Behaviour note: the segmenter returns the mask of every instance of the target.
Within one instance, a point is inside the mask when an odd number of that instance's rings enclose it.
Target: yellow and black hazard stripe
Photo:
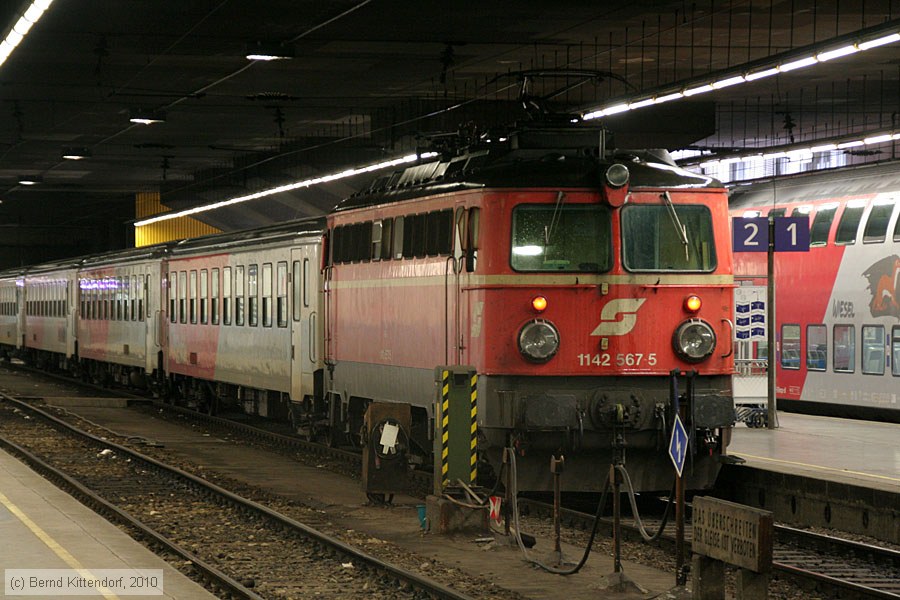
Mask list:
[[[442,400],[441,409],[442,437],[441,460],[441,477],[442,489],[448,488],[449,482],[449,389],[450,370],[442,370]]]
[[[471,437],[470,442],[470,481],[475,484],[477,477],[477,374],[473,373],[470,382],[470,390],[471,416],[470,433]]]

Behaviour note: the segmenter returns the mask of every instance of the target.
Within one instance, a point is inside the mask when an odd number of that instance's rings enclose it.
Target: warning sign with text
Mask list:
[[[773,519],[771,512],[758,509],[710,497],[698,497],[693,500],[692,524],[693,528],[692,552],[760,573],[770,570],[772,561]]]

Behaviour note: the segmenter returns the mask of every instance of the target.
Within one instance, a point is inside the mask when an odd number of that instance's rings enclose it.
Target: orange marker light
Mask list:
[[[542,296],[538,296],[532,299],[532,306],[536,312],[542,312],[547,309],[548,304],[547,299]]]
[[[692,295],[685,298],[684,303],[684,307],[686,311],[691,312],[697,312],[701,308],[702,302],[700,298],[696,295]]]

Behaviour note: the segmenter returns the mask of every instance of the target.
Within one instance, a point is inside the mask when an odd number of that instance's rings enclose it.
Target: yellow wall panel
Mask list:
[[[222,232],[218,229],[190,217],[178,217],[178,218],[166,220],[135,228],[135,246],[140,247],[180,239],[198,237]],[[138,219],[156,215],[164,212],[168,209],[161,204],[158,192],[138,192],[136,196],[135,214]]]

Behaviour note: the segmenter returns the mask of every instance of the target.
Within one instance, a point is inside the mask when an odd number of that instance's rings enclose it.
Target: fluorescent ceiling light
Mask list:
[[[581,120],[590,120],[621,112],[703,93],[792,71],[894,42],[900,41],[900,33],[894,32],[887,35],[882,34],[892,25],[890,23],[856,32],[857,39],[875,35],[881,36],[875,39],[847,44],[846,41],[853,38],[849,35],[840,36],[824,43],[811,46],[806,52],[812,54],[801,58],[794,58],[801,50],[794,51],[793,57],[789,51],[769,58],[772,62],[788,57],[788,62],[767,66],[758,61],[753,61],[747,65],[747,69],[759,69],[755,71],[740,73],[724,71],[709,77],[708,83],[694,79],[690,83],[691,87],[674,92],[665,89],[665,95],[656,96],[653,102],[646,98],[648,91],[643,91],[640,100],[632,101],[626,100],[610,107],[599,107],[582,113]],[[816,47],[828,47],[829,43],[833,48],[816,54]],[[835,48],[840,43],[846,44]]]
[[[895,33],[870,41],[860,43],[856,46],[861,50],[867,50],[876,47],[892,43],[900,40],[900,33]]]
[[[133,109],[130,113],[129,121],[132,123],[147,125],[161,123],[165,122],[165,114],[159,111],[139,109]]]
[[[672,93],[667,95],[661,96],[656,98],[656,104],[659,104],[673,100],[679,99],[684,97],[684,94],[681,92]]]
[[[786,72],[812,65],[818,62],[815,56],[811,56],[780,65],[777,69],[781,72]]]
[[[428,152],[420,154],[412,154],[379,163],[349,169],[336,173],[300,181],[206,205],[175,212],[166,213],[153,217],[135,222],[133,227],[139,227],[163,221],[204,212],[301,188],[305,188],[320,184],[353,176],[413,162],[438,156],[438,152]]]
[[[747,74],[745,77],[746,82],[753,81],[770,76],[775,75],[779,73],[779,69],[776,67],[775,67]]]
[[[712,84],[706,84],[701,86],[700,86],[689,89],[685,89],[683,92],[684,96],[688,97],[699,94],[711,91],[715,89]]]
[[[22,13],[15,14],[13,18],[18,17],[15,23],[7,32],[0,46],[0,66],[8,59],[12,52],[22,41],[50,5],[53,0],[33,0]]]
[[[657,103],[656,99],[652,98],[648,98],[634,103],[628,103],[629,110],[633,110],[647,106]]]
[[[80,147],[68,147],[63,149],[62,158],[68,160],[81,160],[87,158],[91,156],[91,152],[88,148]]]
[[[42,182],[42,177],[39,175],[22,175],[18,177],[18,184],[25,186],[31,186],[36,185]]]
[[[742,75],[737,76],[718,81],[711,84],[714,89],[720,89],[741,83],[746,82],[746,78]]]
[[[829,60],[849,55],[857,52],[860,50],[854,45],[849,45],[838,49],[820,53],[815,56],[819,62],[823,62]]]
[[[278,42],[255,41],[248,44],[245,56],[248,60],[255,61],[269,61],[290,59],[294,57],[294,47]]]

